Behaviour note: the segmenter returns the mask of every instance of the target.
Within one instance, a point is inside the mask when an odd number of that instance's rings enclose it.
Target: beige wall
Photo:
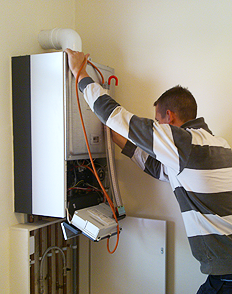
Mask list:
[[[232,88],[231,84],[232,66],[232,2],[228,1],[205,0],[201,1],[189,0],[168,0],[164,1],[148,0],[120,0],[114,1],[104,0],[100,1],[80,0],[77,7],[76,29],[82,38],[84,51],[90,53],[93,60],[114,67],[119,80],[116,96],[117,100],[130,111],[141,116],[154,117],[153,101],[167,89],[178,84],[189,88],[197,99],[199,106],[199,116],[204,115],[208,124],[215,134],[224,136],[232,146],[232,123],[231,119],[232,101]],[[168,263],[167,284],[168,294],[174,294],[185,293],[194,294],[199,285],[206,277],[200,273],[199,266],[191,254],[177,203],[168,184],[161,183],[144,174],[132,163],[118,152],[117,163],[121,190],[128,215],[138,216],[168,220]]]
[[[21,220],[21,216],[13,214],[13,197],[11,95],[10,56],[42,52],[37,41],[37,35],[41,29],[49,29],[54,27],[75,28],[82,38],[84,50],[90,52],[93,60],[114,67],[119,80],[119,85],[116,93],[118,101],[129,110],[141,116],[153,117],[153,101],[166,89],[177,84],[189,87],[198,100],[199,108],[199,115],[204,115],[207,121],[216,134],[222,134],[232,146],[231,126],[232,94],[231,80],[232,50],[231,36],[232,26],[231,12],[232,8],[231,1],[205,0],[201,1],[189,0],[166,1],[150,0],[109,0],[105,1],[75,0],[37,0],[7,1],[1,0],[0,34],[1,38],[0,56],[0,133],[1,137],[0,152],[0,234],[1,238],[0,245],[0,277],[1,293],[9,293],[9,227]],[[130,215],[168,220],[168,294],[190,293],[194,294],[198,286],[205,278],[199,272],[199,265],[191,256],[178,206],[168,185],[154,180],[145,175],[127,159],[118,153],[117,163],[120,185],[127,212]]]
[[[13,187],[12,138],[11,96],[11,56],[25,54],[38,53],[43,51],[38,44],[37,37],[41,29],[51,29],[55,27],[74,28],[75,24],[75,0],[24,0],[20,1],[10,0],[1,0],[0,34],[1,45],[0,48],[0,132],[1,139],[0,148],[0,245],[0,282],[1,288],[0,292],[5,294],[10,293],[9,276],[9,227],[21,220],[21,216],[13,214]]]

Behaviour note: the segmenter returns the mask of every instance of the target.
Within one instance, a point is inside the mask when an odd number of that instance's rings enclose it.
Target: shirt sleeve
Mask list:
[[[145,153],[155,160],[148,159],[154,163],[159,162],[178,173],[180,169],[179,158],[180,152],[183,160],[185,155],[184,151],[177,149],[179,148],[175,145],[173,133],[177,132],[178,136],[180,132],[182,137],[181,141],[185,139],[186,134],[183,135],[183,131],[177,130],[178,129],[167,124],[161,124],[151,119],[139,117],[128,111],[112,98],[108,94],[107,90],[103,89],[99,84],[94,82],[91,78],[85,78],[80,81],[79,86],[84,95],[86,101],[94,112],[103,123],[113,130],[118,133],[145,152]],[[139,148],[136,152],[138,152]]]
[[[169,182],[168,176],[165,172],[165,168],[162,164],[162,163],[157,160],[135,145],[128,140],[125,145],[121,153],[125,155],[130,158],[135,163],[146,173],[155,178],[159,180]]]

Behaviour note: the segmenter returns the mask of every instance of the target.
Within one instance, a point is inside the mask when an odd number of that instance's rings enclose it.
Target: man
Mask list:
[[[156,121],[138,117],[129,112],[111,98],[103,88],[89,77],[86,71],[86,65],[81,69],[84,59],[89,56],[67,49],[70,68],[76,78],[79,70],[79,88],[83,93],[88,104],[102,122],[112,129],[114,142],[122,148],[122,153],[128,156],[134,161],[147,173],[160,180],[169,181],[180,206],[183,219],[193,255],[201,264],[201,272],[209,275],[205,283],[198,289],[198,294],[205,293],[232,293],[232,153],[231,149],[225,140],[214,136],[202,118],[196,118],[197,110],[196,102],[193,96],[188,90],[178,86],[167,91],[155,102],[156,110]]]

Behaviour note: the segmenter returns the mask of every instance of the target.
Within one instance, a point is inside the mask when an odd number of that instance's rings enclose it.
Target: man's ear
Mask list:
[[[175,123],[175,117],[176,119],[175,114],[175,113],[168,109],[166,112],[167,123],[173,125],[171,124]]]
[[[180,120],[177,114],[176,113],[169,110],[167,110],[166,113],[166,119],[168,124],[171,125],[181,127],[179,126],[183,125],[184,122]]]

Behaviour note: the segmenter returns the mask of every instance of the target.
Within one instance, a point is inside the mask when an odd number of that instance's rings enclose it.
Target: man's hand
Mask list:
[[[89,76],[86,71],[87,60],[89,56],[89,54],[84,55],[84,53],[83,52],[75,51],[72,50],[67,48],[65,51],[68,55],[68,57],[69,67],[73,74],[75,78],[76,78],[79,71],[84,62],[85,63],[80,73],[79,74],[78,82],[85,77],[87,77]]]

